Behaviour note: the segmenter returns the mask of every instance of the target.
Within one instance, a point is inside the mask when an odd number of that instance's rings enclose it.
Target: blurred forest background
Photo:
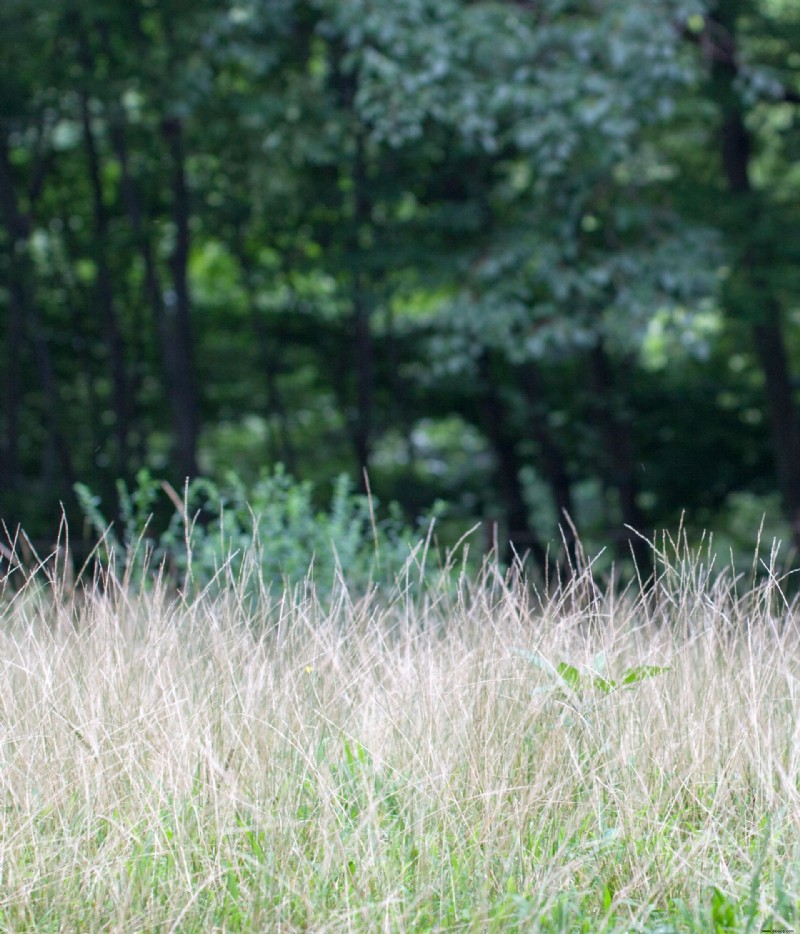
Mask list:
[[[279,462],[324,501],[341,472],[361,485],[365,468],[380,503],[397,500],[409,524],[442,499],[441,535],[453,539],[477,520],[499,521],[500,536],[540,563],[566,512],[588,542],[646,559],[646,546],[626,530],[666,528],[714,529],[720,542],[746,554],[766,513],[766,534],[800,546],[800,95],[800,4],[792,0],[224,0],[4,0],[0,5],[0,283],[2,407],[0,514],[11,531],[20,522],[33,538],[54,536],[63,502],[76,534],[82,523],[73,485],[79,481],[113,504],[119,477],[130,485],[143,467],[180,490],[187,475],[224,480],[232,469],[246,486]]]

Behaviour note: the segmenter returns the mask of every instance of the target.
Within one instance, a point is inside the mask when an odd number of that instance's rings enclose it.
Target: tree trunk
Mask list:
[[[130,166],[122,112],[116,109],[108,123],[110,139],[120,165],[122,194],[128,216],[143,262],[145,295],[151,310],[158,338],[162,362],[164,383],[170,410],[175,442],[177,467],[182,478],[196,475],[196,420],[193,408],[193,394],[190,389],[188,401],[180,378],[187,365],[172,323],[174,312],[166,307],[164,290],[136,185]]]
[[[652,563],[652,555],[646,542],[632,531],[643,533],[645,526],[644,518],[636,500],[638,490],[635,475],[632,427],[629,418],[620,412],[614,376],[609,360],[602,343],[598,342],[591,350],[589,356],[589,383],[594,397],[592,406],[604,448],[601,454],[601,462],[606,484],[617,493],[622,523],[629,528],[621,528],[616,536],[617,554],[622,560],[633,556],[638,569],[643,572],[648,571]]]
[[[176,230],[176,240],[170,263],[172,275],[174,300],[168,302],[167,315],[170,320],[169,331],[169,346],[176,435],[175,441],[177,465],[183,478],[197,475],[198,404],[194,373],[190,294],[188,280],[188,262],[190,246],[190,213],[188,189],[186,178],[182,122],[177,118],[167,118],[162,123],[162,130],[169,146],[172,162],[172,215]]]
[[[507,539],[501,551],[501,558],[509,563],[516,555],[521,558],[529,552],[543,573],[547,572],[548,554],[531,527],[520,478],[521,463],[509,421],[507,409],[497,388],[489,359],[485,357],[481,360],[480,373],[482,382],[481,399],[486,433],[495,456],[497,468],[497,479],[501,498],[504,504],[508,526]]]
[[[793,398],[791,379],[783,332],[780,326],[778,308],[773,308],[774,321],[754,326],[754,342],[764,375],[768,411],[770,422],[777,474],[787,518],[791,525],[795,544],[800,549],[800,428],[797,411]]]
[[[190,243],[190,204],[186,178],[182,123],[179,118],[164,117],[161,122],[161,133],[169,151],[171,163],[172,217],[176,232],[175,246],[169,263],[172,276],[172,290],[165,292],[154,253],[145,213],[142,209],[136,184],[131,170],[125,131],[124,109],[116,105],[108,122],[112,145],[120,164],[123,199],[144,264],[146,297],[151,309],[159,344],[165,388],[171,415],[175,464],[181,479],[197,475],[197,448],[199,429],[199,409],[194,371],[190,292],[188,282],[188,263]],[[124,9],[129,14],[128,29],[142,49],[146,49],[149,41],[142,28],[140,8],[133,5]],[[98,25],[103,51],[112,60],[113,55],[108,24],[101,21]],[[175,42],[168,15],[164,14],[165,45],[171,55]],[[165,87],[159,99],[167,101],[169,88]]]
[[[753,344],[763,373],[766,407],[770,423],[775,467],[786,517],[791,527],[795,546],[800,550],[800,419],[793,395],[791,376],[780,303],[772,291],[769,276],[759,272],[759,246],[751,239],[743,245],[736,273],[749,279],[749,294],[761,296],[759,308],[740,308],[743,315],[752,321]],[[741,217],[748,216],[750,229],[763,208],[751,184],[750,169],[752,145],[739,96],[734,86],[737,68],[734,44],[728,57],[715,60],[713,72],[715,94],[722,110],[722,128],[720,138],[720,156],[730,196],[742,204]],[[721,8],[714,21],[730,36],[734,35],[735,21],[731,11]],[[735,234],[747,233],[743,225]]]
[[[362,226],[370,222],[371,208],[369,198],[364,149],[361,134],[357,130],[356,149],[353,170],[353,227],[350,245],[352,268],[352,319],[354,359],[356,379],[356,413],[353,430],[354,444],[361,477],[368,470],[371,450],[374,397],[374,349],[370,323],[371,311],[366,290],[360,234]]]
[[[14,256],[15,246],[12,240],[10,245],[11,259],[9,290],[9,298],[6,358],[5,389],[3,407],[5,411],[4,442],[2,453],[2,476],[0,476],[0,486],[8,497],[17,490],[19,480],[19,416],[21,404],[21,356],[25,330],[25,301],[21,285],[17,280],[16,262]],[[0,166],[0,174],[4,170]]]
[[[116,455],[116,472],[118,477],[127,478],[131,475],[129,452],[129,437],[131,410],[133,398],[127,372],[124,343],[114,301],[114,287],[107,254],[107,245],[109,241],[108,220],[104,202],[99,155],[92,127],[88,94],[84,88],[81,95],[81,112],[88,171],[92,196],[94,220],[93,252],[97,270],[97,309],[100,316],[111,371],[112,387],[112,403],[115,417]],[[93,71],[93,65],[87,39],[83,36],[81,53],[86,80]]]
[[[10,316],[12,326],[11,343],[21,341],[26,330],[31,340],[35,364],[42,392],[48,431],[47,446],[55,455],[64,485],[71,489],[75,480],[70,451],[61,427],[63,423],[63,406],[45,330],[33,292],[33,276],[28,254],[30,223],[20,209],[13,178],[7,137],[0,134],[0,213],[9,243],[12,259],[9,284]],[[11,421],[7,420],[7,448],[10,441],[15,462],[16,456],[19,395],[19,373],[12,391],[16,393],[12,408]]]
[[[350,432],[364,491],[369,493],[366,478],[371,453],[373,426],[374,390],[374,349],[371,328],[371,302],[368,294],[361,236],[364,227],[370,224],[372,208],[370,197],[363,128],[354,107],[358,86],[357,73],[343,69],[342,63],[347,51],[343,44],[336,42],[329,46],[331,72],[330,85],[342,109],[350,115],[354,149],[349,181],[352,185],[351,202],[342,205],[346,212],[350,209],[351,221],[345,244],[350,264],[350,333],[353,370],[355,374],[355,413],[349,420]]]
[[[542,474],[550,489],[567,554],[568,562],[574,568],[576,564],[576,543],[573,525],[575,511],[568,468],[562,451],[548,422],[544,386],[536,365],[528,361],[523,367],[521,373],[521,384],[526,396],[530,434],[537,446]]]
[[[277,379],[278,371],[278,363],[270,341],[270,337],[258,309],[252,281],[253,269],[253,262],[248,252],[240,225],[236,223],[232,239],[232,248],[241,269],[253,333],[255,337],[259,369],[264,379],[267,401],[265,415],[268,425],[275,418],[278,425],[277,438],[270,438],[276,460],[281,460],[292,475],[297,473],[297,460],[289,429],[288,415]]]

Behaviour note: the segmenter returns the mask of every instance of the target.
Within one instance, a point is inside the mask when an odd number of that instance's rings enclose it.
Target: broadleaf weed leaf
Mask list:
[[[669,666],[648,666],[635,666],[629,669],[623,674],[622,681],[622,685],[633,685],[652,678],[671,670]]]
[[[558,664],[556,671],[572,690],[577,691],[580,689],[581,681],[581,675],[577,668],[564,662]]]

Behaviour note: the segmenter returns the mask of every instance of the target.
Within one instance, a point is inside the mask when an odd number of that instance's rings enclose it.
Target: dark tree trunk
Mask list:
[[[791,526],[795,546],[800,550],[800,419],[793,395],[791,375],[780,304],[771,289],[769,276],[759,272],[759,246],[751,240],[743,245],[737,273],[749,279],[749,295],[761,295],[760,308],[741,308],[742,315],[752,321],[753,344],[763,373],[766,407],[770,423],[775,466],[785,514]],[[742,205],[741,218],[746,213],[751,224],[757,220],[762,207],[750,181],[751,140],[739,96],[734,86],[737,66],[733,36],[735,25],[733,11],[721,7],[715,21],[731,39],[730,55],[715,60],[713,72],[715,93],[722,110],[720,149],[721,160],[730,196]],[[735,234],[747,233],[743,225]]]
[[[287,412],[277,379],[279,367],[265,323],[258,309],[252,283],[253,263],[246,247],[241,229],[237,223],[234,232],[232,246],[242,272],[245,291],[247,295],[250,318],[257,349],[259,370],[264,379],[267,399],[265,415],[269,424],[274,417],[278,425],[278,439],[271,439],[275,460],[281,460],[292,474],[297,474],[297,460],[292,441]]]
[[[509,413],[497,387],[489,358],[484,357],[480,363],[481,397],[485,430],[495,457],[499,491],[505,510],[508,527],[507,542],[501,550],[501,558],[510,562],[516,554],[521,558],[529,552],[543,573],[547,572],[548,555],[532,528],[520,478],[522,465],[517,449],[513,429],[509,424]]]
[[[164,383],[171,414],[175,464],[180,477],[185,478],[197,475],[197,448],[199,429],[199,408],[195,383],[188,264],[190,241],[190,201],[186,177],[182,122],[177,118],[164,118],[161,123],[161,132],[169,151],[171,167],[172,218],[176,232],[175,246],[169,263],[172,276],[172,291],[165,291],[154,253],[147,220],[130,166],[125,130],[125,118],[122,107],[116,106],[109,121],[109,132],[113,147],[120,164],[125,205],[144,265],[146,294],[156,328],[162,363]],[[128,10],[130,31],[143,50],[148,44],[140,19],[141,11],[132,5]],[[113,59],[108,23],[101,22],[98,27],[104,53]],[[164,16],[165,44],[170,54],[175,44],[169,18]],[[169,89],[165,87],[162,99],[167,100]]]
[[[371,452],[373,428],[374,390],[374,347],[371,329],[371,303],[364,263],[363,230],[371,221],[372,206],[370,196],[363,128],[355,111],[355,100],[358,89],[357,73],[343,69],[342,64],[347,49],[339,41],[329,45],[331,76],[330,83],[341,107],[350,114],[354,149],[349,180],[352,186],[351,201],[342,205],[351,212],[351,222],[346,244],[350,266],[350,337],[352,349],[352,364],[355,375],[355,411],[349,422],[350,434],[364,490],[369,493],[366,478]]]
[[[22,346],[25,334],[26,301],[18,263],[18,250],[25,250],[28,234],[27,225],[18,212],[8,156],[7,142],[3,137],[0,141],[0,208],[3,222],[9,242],[10,263],[9,268],[9,316],[7,334],[7,347],[4,408],[5,412],[5,441],[3,449],[2,475],[1,482],[7,494],[16,490],[19,479],[19,413],[21,402],[21,372],[20,365]]]
[[[400,362],[400,349],[396,331],[396,324],[391,302],[384,302],[384,316],[386,384],[394,409],[391,423],[398,425],[403,437],[408,460],[407,468],[409,475],[413,475],[417,454],[413,436],[415,413],[401,373]]]
[[[10,273],[7,342],[7,358],[3,407],[5,411],[5,441],[3,449],[2,474],[0,483],[6,495],[12,494],[18,488],[19,478],[19,415],[21,400],[20,360],[25,332],[24,327],[26,316],[25,304],[26,300],[22,284],[19,280],[18,273],[13,267],[16,261],[13,255],[15,251],[12,244],[12,268]],[[0,189],[3,183],[0,177]]]
[[[85,398],[85,406],[82,414],[89,442],[93,451],[99,451],[106,440],[100,414],[104,407],[99,398],[96,374],[96,360],[93,351],[94,340],[85,335],[94,333],[89,320],[95,312],[91,294],[80,286],[68,266],[63,272],[63,287],[65,295],[65,306],[68,310],[68,325],[73,335],[74,364],[80,375],[81,391]],[[70,228],[69,219],[71,211],[69,205],[62,201],[61,207],[62,235],[66,254],[70,257],[80,257],[84,255],[84,239]]]
[[[644,518],[637,502],[637,488],[633,450],[633,434],[630,419],[621,411],[613,370],[602,343],[597,343],[590,352],[588,361],[589,383],[593,396],[592,408],[604,449],[600,458],[606,485],[617,493],[622,523],[629,528],[620,529],[616,537],[617,553],[620,558],[633,557],[638,569],[644,572],[650,568],[652,561],[651,552],[646,542],[631,530],[644,534]]]
[[[176,230],[176,240],[170,263],[173,284],[174,300],[170,301],[167,313],[170,320],[169,349],[174,407],[176,436],[175,440],[177,464],[182,477],[191,477],[197,474],[198,404],[195,382],[191,317],[191,304],[188,277],[188,264],[190,245],[190,210],[188,188],[186,178],[182,123],[177,117],[163,120],[162,129],[169,146],[172,163],[172,215]]]
[[[35,364],[42,392],[48,431],[47,448],[53,452],[60,469],[62,485],[72,488],[75,479],[70,452],[63,431],[63,406],[44,326],[34,297],[32,271],[28,258],[29,220],[21,211],[14,183],[7,137],[0,134],[0,217],[5,228],[11,252],[9,289],[12,330],[11,341],[21,341],[26,333],[30,336]],[[12,406],[11,420],[6,422],[8,436],[13,454],[13,461],[17,461],[17,446],[19,391],[19,372],[14,376],[13,392],[17,393]]]
[[[774,321],[754,326],[754,342],[764,375],[768,414],[770,421],[776,468],[786,515],[791,525],[795,544],[800,549],[800,428],[797,411],[793,398],[791,379],[783,332],[780,326],[778,308],[773,308]]]
[[[278,427],[278,458],[293,475],[297,474],[298,463],[289,427],[289,417],[278,382],[278,366],[264,322],[255,303],[251,297],[250,306],[251,320],[257,343],[260,362],[260,368],[264,378],[267,395],[267,417],[276,419]]]
[[[196,459],[196,420],[192,384],[187,395],[185,384],[181,384],[181,376],[187,367],[186,352],[181,350],[179,338],[173,325],[177,295],[171,308],[167,308],[163,286],[147,225],[148,221],[142,208],[136,184],[131,170],[122,111],[116,110],[109,121],[109,135],[120,166],[122,191],[126,209],[143,262],[145,295],[153,316],[161,354],[164,383],[169,404],[175,441],[177,467],[182,478],[197,474]],[[189,365],[191,373],[191,353],[189,352]]]
[[[575,515],[571,480],[563,452],[554,435],[548,420],[544,385],[535,364],[528,362],[521,369],[521,384],[526,396],[529,430],[538,450],[542,475],[549,486],[567,552],[568,562],[574,568],[576,564],[576,543],[573,525]]]
[[[5,414],[4,441],[2,452],[2,474],[0,478],[0,485],[8,496],[17,490],[19,479],[19,416],[21,404],[21,357],[24,338],[25,306],[24,294],[15,269],[14,246],[12,241],[11,246],[11,269],[10,273],[6,359],[5,386],[3,406]],[[4,187],[0,179],[0,188]],[[4,170],[0,166],[0,174]]]
[[[112,380],[112,402],[115,416],[116,454],[116,475],[125,478],[130,477],[129,438],[131,411],[133,399],[126,366],[124,342],[115,305],[114,288],[107,252],[109,237],[107,213],[105,207],[101,176],[100,159],[92,127],[88,95],[84,89],[81,95],[81,112],[88,171],[92,194],[94,221],[93,251],[97,269],[97,309],[101,317],[102,330],[107,348]],[[93,72],[93,66],[89,46],[84,35],[82,43],[82,58],[86,79]]]
[[[352,269],[352,318],[354,359],[356,379],[356,412],[353,429],[354,446],[362,478],[369,465],[373,424],[374,390],[374,350],[370,322],[371,310],[366,288],[360,234],[363,226],[369,223],[371,214],[363,141],[359,132],[357,137],[355,158],[353,168],[353,228],[350,246]]]

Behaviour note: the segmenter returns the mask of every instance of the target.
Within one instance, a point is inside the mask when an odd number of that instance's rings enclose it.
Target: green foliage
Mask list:
[[[748,499],[784,513],[783,535],[798,527],[797,467],[800,431],[792,388],[800,347],[794,334],[800,265],[797,15],[793,5],[775,0],[495,3],[488,0],[213,0],[125,3],[6,0],[0,12],[0,263],[0,349],[7,366],[0,444],[0,518],[50,539],[61,508],[98,519],[92,495],[118,499],[117,543],[134,541],[151,509],[163,513],[163,489],[132,482],[142,468],[180,488],[185,477],[207,476],[212,485],[192,487],[192,509],[214,512],[226,496],[233,514],[212,548],[207,517],[197,525],[198,581],[222,546],[238,549],[254,529],[225,470],[233,465],[248,488],[258,484],[261,465],[279,463],[318,486],[368,466],[374,490],[413,516],[444,496],[456,510],[452,539],[479,518],[497,519],[540,556],[560,548],[557,529],[565,510],[586,539],[616,541],[618,562],[630,551],[623,528],[673,527],[685,511],[688,526],[725,527]],[[301,555],[277,549],[293,577],[319,545],[312,534]],[[364,567],[349,533],[337,531],[342,559]],[[611,376],[599,387],[591,372],[600,353]],[[747,552],[737,527],[723,543]],[[167,549],[177,555],[184,530],[176,528]],[[143,538],[157,552],[162,529]],[[450,438],[430,455],[436,434]]]
[[[656,677],[670,671],[669,666],[640,665],[627,668],[615,679],[602,675],[606,664],[605,655],[601,653],[593,659],[592,663],[582,672],[576,667],[564,661],[555,664],[539,653],[521,649],[513,649],[514,654],[523,658],[535,668],[548,676],[550,682],[536,689],[535,693],[550,693],[555,692],[579,699],[584,699],[590,696],[592,692],[607,695]]]
[[[311,482],[295,482],[280,465],[249,486],[231,472],[223,485],[202,478],[188,483],[182,501],[172,489],[143,469],[131,491],[122,480],[118,484],[122,528],[120,537],[100,510],[100,500],[83,485],[75,486],[86,518],[102,541],[106,558],[113,550],[135,580],[156,571],[163,565],[191,591],[220,586],[249,575],[262,586],[299,584],[311,573],[318,591],[328,592],[338,578],[356,593],[382,581],[392,582],[410,556],[410,547],[418,534],[403,523],[397,506],[392,503],[385,518],[376,518],[377,502],[354,492],[350,479],[342,474],[334,484],[328,509],[318,509]],[[167,491],[173,511],[161,532],[152,531],[154,507],[165,500]]]

